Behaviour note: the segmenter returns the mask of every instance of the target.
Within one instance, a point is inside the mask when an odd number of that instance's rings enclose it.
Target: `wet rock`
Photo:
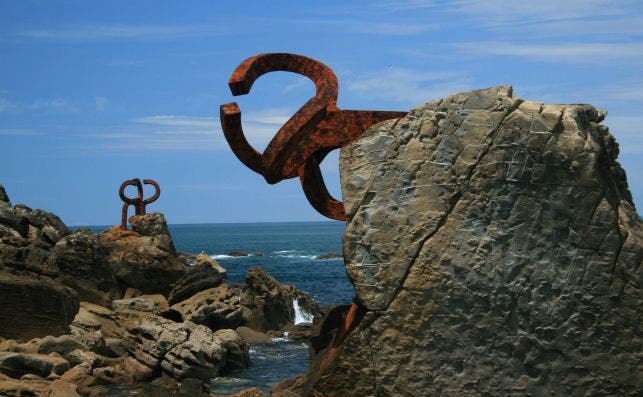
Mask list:
[[[213,259],[207,255],[203,254],[198,254],[193,265],[182,278],[175,283],[169,295],[168,301],[171,306],[191,297],[197,293],[207,289],[218,287],[227,277],[226,270],[222,267]]]
[[[0,352],[0,372],[12,378],[17,379],[26,374],[33,374],[45,378],[52,374],[61,375],[69,369],[69,363],[64,359],[58,355],[33,354],[13,352]]]
[[[221,394],[213,393],[212,392],[211,397],[264,397],[264,394],[258,389],[254,387],[252,388],[246,389],[235,393],[229,394]]]
[[[273,338],[270,335],[260,332],[254,330],[245,326],[241,326],[236,329],[237,334],[244,340],[249,344],[260,344],[271,343]]]
[[[240,298],[241,291],[237,288],[232,287],[227,284],[222,284],[215,288],[212,288],[202,291],[187,299],[172,306],[171,309],[177,312],[181,315],[183,321],[189,321],[199,324],[204,325],[213,330],[227,328],[234,329],[244,324],[243,311]]]
[[[311,370],[312,394],[353,396],[378,395],[576,395],[638,395],[643,383],[639,370],[642,341],[638,326],[643,304],[640,281],[643,276],[642,224],[634,209],[624,172],[616,161],[618,146],[601,122],[605,114],[588,105],[547,105],[514,98],[510,87],[497,87],[458,94],[417,107],[405,118],[375,125],[340,153],[342,189],[349,222],[343,239],[347,272],[355,286],[358,301],[365,312],[326,367]]]
[[[319,255],[315,257],[316,260],[333,259],[339,258],[343,258],[343,255],[340,253],[327,253],[325,254]]]
[[[232,370],[246,368],[250,366],[249,349],[248,343],[234,330],[230,329],[222,329],[214,332],[214,336],[220,340],[226,352],[226,359],[225,364],[221,371],[225,373]]]
[[[237,257],[250,256],[250,254],[245,252],[239,251],[230,251],[228,254],[228,256]]]
[[[0,331],[0,337],[24,340],[49,335],[61,335],[69,332],[69,326],[77,312],[79,308],[78,298],[74,291],[51,281],[14,276],[0,272]]]
[[[68,286],[77,292],[80,300],[106,306],[112,300],[120,297],[120,291],[111,268],[107,260],[107,252],[101,245],[96,235],[87,230],[79,230],[60,239],[56,244],[48,259],[44,272],[63,284]]]
[[[309,313],[315,314],[319,312],[317,304],[304,293],[293,286],[280,284],[262,268],[255,267],[248,272],[242,289],[241,302],[245,324],[252,329],[264,332],[270,330],[279,330],[290,324],[294,324],[294,309],[293,300],[297,300],[300,306]]]
[[[105,247],[108,253],[107,260],[117,280],[121,284],[123,289],[129,287],[137,289],[146,294],[161,294],[165,295],[170,292],[172,284],[176,283],[186,272],[186,268],[178,259],[173,248],[169,244],[168,236],[164,235],[154,236],[144,236],[132,231],[122,230],[117,226],[103,231],[99,236],[100,243]]]

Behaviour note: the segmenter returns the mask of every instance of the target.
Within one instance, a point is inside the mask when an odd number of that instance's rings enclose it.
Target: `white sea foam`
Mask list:
[[[216,259],[223,259],[236,258],[236,257],[228,255],[222,254],[218,254],[220,255],[210,255],[211,258]]]
[[[313,314],[309,313],[299,306],[297,299],[293,299],[293,305],[295,317],[294,322],[295,324],[312,323],[314,318]]]
[[[315,259],[317,255],[309,255],[293,254],[289,254],[287,255],[281,255],[279,256],[287,258],[306,259]]]
[[[275,251],[272,253],[279,254],[294,252],[297,252],[294,250],[282,250],[278,251]]]

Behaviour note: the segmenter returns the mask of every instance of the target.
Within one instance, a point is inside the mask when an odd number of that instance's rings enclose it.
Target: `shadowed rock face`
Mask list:
[[[345,340],[336,359],[322,373],[310,374],[308,392],[312,395],[372,396],[483,395],[636,395],[643,387],[638,355],[642,348],[640,327],[643,235],[640,220],[633,206],[623,170],[616,161],[618,146],[601,122],[605,114],[588,105],[546,105],[514,98],[510,87],[497,87],[458,94],[417,107],[404,119],[385,122],[368,130],[360,139],[342,149],[340,160],[343,194],[349,222],[344,236],[344,254],[347,271],[355,286],[359,303],[368,310],[356,329]]]

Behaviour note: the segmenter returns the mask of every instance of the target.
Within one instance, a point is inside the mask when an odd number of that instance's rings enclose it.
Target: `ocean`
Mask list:
[[[321,222],[265,223],[173,225],[168,225],[177,251],[197,254],[203,252],[214,258],[228,271],[228,283],[242,284],[249,269],[255,266],[261,266],[281,283],[294,285],[311,296],[320,306],[351,303],[354,291],[346,275],[342,258],[326,259],[314,259],[318,255],[342,252],[342,236],[345,226],[343,222],[325,221]],[[211,391],[219,393],[231,393],[250,387],[256,387],[268,394],[271,388],[280,381],[306,372],[308,365],[308,344],[279,338],[274,340],[271,344],[252,346],[250,351],[251,367],[211,380]],[[256,255],[235,257],[227,254],[233,251],[252,253]],[[105,227],[90,227],[94,231],[101,231]]]

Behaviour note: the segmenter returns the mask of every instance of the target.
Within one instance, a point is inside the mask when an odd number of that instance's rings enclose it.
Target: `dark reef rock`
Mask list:
[[[325,253],[327,254],[322,254],[315,257],[315,259],[319,260],[330,259],[343,258],[343,255],[340,253]]]
[[[0,271],[0,337],[15,339],[28,339],[50,335],[60,335],[69,332],[69,325],[78,311],[79,307],[78,297],[74,291],[52,281],[35,279],[11,275]]]
[[[643,388],[643,374],[640,369],[643,344],[641,335],[643,231],[627,187],[625,173],[616,161],[618,146],[601,121],[605,115],[588,105],[546,105],[513,97],[511,87],[497,87],[458,94],[417,107],[403,119],[384,122],[367,130],[357,141],[341,149],[340,162],[342,186],[349,221],[344,237],[345,264],[364,315],[324,369],[311,365],[307,395],[378,396],[433,396],[613,395],[637,396]]]
[[[294,324],[294,311],[293,300],[297,300],[300,306],[307,312],[314,315],[319,314],[319,309],[316,303],[304,293],[293,286],[280,284],[262,268],[255,267],[248,272],[243,287],[240,302],[243,307],[243,317],[247,326],[255,330],[263,332],[270,330],[280,330],[289,325]]]

